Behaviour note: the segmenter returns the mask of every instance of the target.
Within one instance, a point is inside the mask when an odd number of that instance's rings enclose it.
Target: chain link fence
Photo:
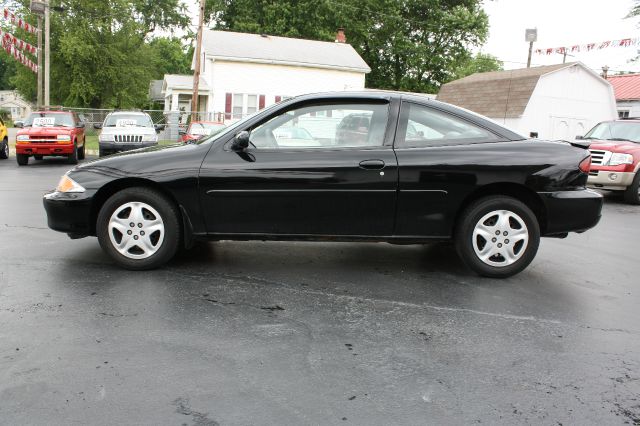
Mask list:
[[[191,112],[187,111],[141,110],[149,115],[155,125],[160,125],[162,129],[159,134],[159,142],[175,142],[179,140],[180,136],[179,132],[186,129],[191,120]],[[100,132],[94,128],[94,124],[102,124],[109,113],[116,111],[112,109],[103,109],[71,108],[63,107],[62,110],[76,112],[85,123],[86,127],[85,132],[87,136],[96,136]],[[225,122],[225,114],[220,112],[197,112],[196,117],[194,121],[202,121]]]

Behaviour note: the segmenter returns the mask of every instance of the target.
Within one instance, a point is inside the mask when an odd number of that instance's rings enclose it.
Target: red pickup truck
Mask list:
[[[33,156],[36,160],[40,160],[45,156],[67,156],[69,164],[75,164],[85,158],[85,125],[75,112],[46,110],[34,112],[25,120],[16,136],[16,156],[18,164],[23,166],[28,164],[29,157]]]
[[[587,186],[594,188],[621,192],[624,196],[625,201],[631,204],[640,205],[640,119],[626,119],[599,123],[582,138],[591,141],[589,148],[592,155],[592,161]]]

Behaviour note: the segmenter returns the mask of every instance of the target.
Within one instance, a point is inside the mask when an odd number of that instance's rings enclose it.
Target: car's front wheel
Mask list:
[[[17,162],[19,166],[24,166],[28,164],[29,159],[29,155],[23,154],[17,154],[16,157]]]
[[[531,263],[537,252],[540,236],[539,224],[535,215],[525,204],[514,198],[505,196],[490,196],[476,201],[467,207],[462,214],[457,226],[455,236],[457,252],[465,264],[480,275],[489,277],[502,278],[511,276],[523,270]]]
[[[132,270],[145,270],[157,268],[171,259],[176,253],[181,236],[181,231],[178,211],[174,203],[162,194],[150,188],[135,187],[123,190],[111,196],[105,203],[99,213],[97,221],[97,234],[101,247],[122,267]]]
[[[624,199],[627,203],[635,205],[640,205],[640,169],[636,174],[631,184],[624,192]]]

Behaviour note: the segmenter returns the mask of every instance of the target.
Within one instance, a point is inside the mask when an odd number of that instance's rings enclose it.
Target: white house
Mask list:
[[[199,83],[199,110],[207,113],[209,119],[235,120],[286,98],[306,93],[325,91],[356,90],[364,88],[365,76],[371,70],[353,47],[345,42],[343,32],[339,30],[336,42],[328,42],[213,30],[206,29],[203,34],[201,70],[201,79]],[[193,77],[189,75],[165,75],[162,91],[165,99],[165,111],[189,111],[193,87]]]
[[[535,136],[546,139],[559,139],[572,140],[578,135],[583,135],[593,126],[601,121],[615,119],[617,115],[615,98],[611,84],[580,62],[572,63],[495,72],[479,73],[448,83],[442,86],[436,99],[460,106],[486,116],[526,136]]]
[[[607,80],[613,85],[617,106],[618,118],[640,117],[640,74],[626,74],[624,75],[609,76]]]
[[[13,121],[26,119],[32,110],[31,104],[25,100],[14,90],[4,90],[0,92],[0,110],[5,110],[10,112],[11,118]]]

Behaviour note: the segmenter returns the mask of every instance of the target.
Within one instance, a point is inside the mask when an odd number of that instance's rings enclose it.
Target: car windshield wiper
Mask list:
[[[621,138],[611,138],[607,140],[614,141],[630,141],[629,139]]]

